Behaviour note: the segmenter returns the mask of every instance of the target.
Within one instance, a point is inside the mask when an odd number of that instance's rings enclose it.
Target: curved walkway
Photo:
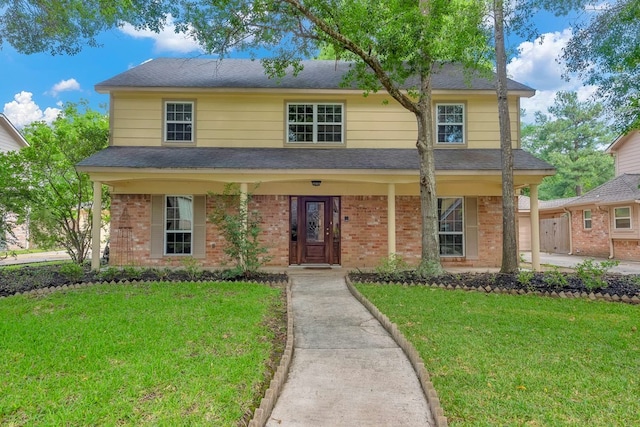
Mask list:
[[[290,270],[295,337],[294,354],[288,377],[269,420],[266,425],[270,427],[283,426],[434,426],[427,402],[417,377],[407,357],[381,325],[351,294],[347,288],[342,271]]]

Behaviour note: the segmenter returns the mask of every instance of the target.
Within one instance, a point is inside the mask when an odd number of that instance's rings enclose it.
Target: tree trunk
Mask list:
[[[420,197],[422,217],[422,256],[420,271],[424,274],[437,275],[443,272],[440,262],[437,206],[438,200],[436,192],[434,146],[433,120],[431,86],[431,70],[421,75],[421,96],[418,103],[419,111],[415,113],[418,127],[418,137],[416,145],[419,153],[420,161]]]
[[[518,264],[516,230],[515,194],[514,187],[511,130],[507,92],[506,56],[504,34],[504,9],[503,0],[494,0],[494,30],[496,54],[497,81],[496,88],[497,93],[500,133],[500,140],[502,163],[502,197],[503,219],[503,243],[501,273],[514,273],[518,271]]]

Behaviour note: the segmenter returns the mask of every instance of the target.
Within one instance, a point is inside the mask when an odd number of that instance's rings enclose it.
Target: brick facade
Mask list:
[[[383,196],[342,196],[341,201],[341,266],[348,268],[373,268],[388,254],[387,233],[387,198]],[[112,195],[110,244],[112,265],[168,266],[179,267],[184,260],[183,256],[165,256],[161,258],[151,258],[151,195]],[[279,266],[289,266],[289,197],[284,195],[272,196],[253,196],[249,209],[261,212],[263,233],[261,239],[269,249],[268,256],[272,258],[266,265]],[[445,266],[493,267],[500,265],[501,251],[501,197],[478,197],[478,239],[480,247],[477,258],[441,258]],[[421,250],[421,226],[419,197],[399,196],[396,200],[396,252],[413,265],[419,262]],[[207,221],[206,227],[205,258],[199,261],[203,267],[220,267],[226,259],[223,252],[224,240],[215,225]],[[214,201],[208,196],[206,205],[207,215],[212,211]]]
[[[571,216],[572,250],[575,255],[598,257],[608,257],[610,252],[609,247],[609,214],[607,210],[591,209],[592,217],[592,229],[585,229],[583,223],[583,210],[571,210]]]

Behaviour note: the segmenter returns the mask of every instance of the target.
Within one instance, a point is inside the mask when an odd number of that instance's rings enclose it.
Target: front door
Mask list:
[[[295,222],[295,243],[292,238],[290,249],[296,253],[290,253],[292,264],[339,264],[339,197],[326,197],[308,196],[292,198],[292,218],[292,226]]]

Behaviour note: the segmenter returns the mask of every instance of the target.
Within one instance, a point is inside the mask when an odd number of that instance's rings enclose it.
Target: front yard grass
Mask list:
[[[280,338],[285,329],[283,290],[259,284],[243,283],[146,283],[94,285],[86,288],[57,291],[44,296],[13,296],[0,301],[0,425],[205,425],[236,426],[249,418],[270,380],[274,360],[285,345]]]
[[[421,286],[357,284],[357,288],[395,323],[421,354],[451,426],[521,426],[640,425],[640,306],[575,299],[570,300],[446,290]]]

